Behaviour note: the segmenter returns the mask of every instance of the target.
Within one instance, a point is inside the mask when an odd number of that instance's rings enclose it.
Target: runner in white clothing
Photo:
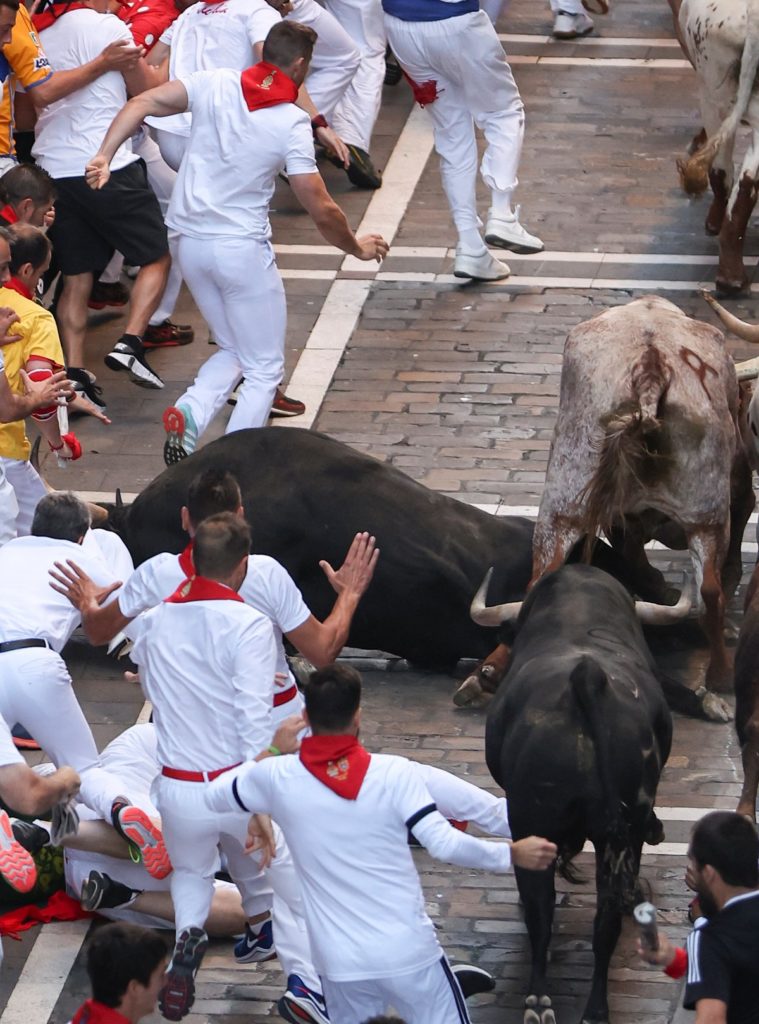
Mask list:
[[[200,435],[226,401],[241,375],[245,378],[226,432],[265,424],[283,370],[286,309],[283,286],[274,261],[268,212],[276,176],[285,166],[292,190],[328,241],[364,261],[381,260],[389,250],[386,241],[376,233],[356,238],[340,208],[332,201],[316,168],[309,116],[293,105],[308,68],[316,35],[311,29],[286,20],[272,27],[264,44],[263,61],[241,73],[229,70],[199,72],[133,98],[116,118],[87,170],[87,182],[97,190],[109,181],[109,163],[118,148],[145,118],[192,111],[192,130],[170,206],[167,225],[179,234],[178,255],[181,269],[202,314],[212,328],[220,349],[205,363],[192,386],[163,414],[167,436],[163,457],[170,464],[193,452]]]
[[[457,1024],[468,1021],[467,1009],[424,907],[423,894],[406,839],[408,828],[433,856],[464,866],[504,872],[514,863],[525,869],[546,869],[556,857],[555,845],[535,836],[512,844],[492,844],[454,830],[438,811],[430,793],[406,758],[369,754],[357,740],[360,724],[360,676],[350,667],[336,665],[313,674],[306,690],[306,719],[315,735],[303,740],[299,757],[275,758],[225,774],[205,791],[208,807],[226,816],[236,809],[271,814],[283,830],[298,869],[315,964],[321,975],[331,1024],[355,1024],[393,1007],[411,1024]]]

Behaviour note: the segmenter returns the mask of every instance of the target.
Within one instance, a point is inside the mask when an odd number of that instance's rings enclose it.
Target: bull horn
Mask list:
[[[29,462],[33,469],[39,474],[40,472],[40,466],[39,459],[40,453],[41,435],[39,435],[35,440],[30,453]]]
[[[115,494],[115,508],[123,508],[124,504],[121,490],[117,487]]]
[[[701,291],[702,296],[715,312],[726,327],[736,335],[744,340],[755,344],[759,343],[759,325],[750,324],[738,318],[727,310],[707,291]]]
[[[739,382],[756,379],[759,375],[759,356],[754,358],[740,362],[735,364],[736,375]]]
[[[690,596],[690,586],[688,578],[684,575],[681,595],[676,605],[672,606],[635,600],[635,607],[636,613],[641,623],[649,625],[665,625],[674,623],[682,620],[689,614],[692,604]]]
[[[99,505],[88,501],[86,504],[91,516],[91,525],[96,526],[105,523],[108,519],[108,511]]]
[[[522,607],[523,601],[507,603],[488,607],[485,602],[489,585],[493,572],[492,566],[486,574],[470,606],[470,615],[473,621],[481,626],[496,627],[507,621],[515,621]]]

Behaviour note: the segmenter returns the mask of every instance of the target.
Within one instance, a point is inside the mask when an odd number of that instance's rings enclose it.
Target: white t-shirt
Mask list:
[[[49,571],[56,561],[74,560],[100,587],[113,582],[113,575],[101,560],[74,542],[43,537],[27,536],[11,540],[0,548],[0,641],[36,638],[47,640],[53,650],[60,652],[80,622],[80,614],[65,597],[52,589]]]
[[[233,600],[203,600],[185,603],[163,603],[140,616],[130,627],[135,639],[131,657],[139,667],[142,686],[153,706],[158,758],[161,765],[183,770],[210,771],[254,758],[271,743],[275,646],[271,621],[242,602]]]
[[[320,975],[339,982],[391,977],[415,971],[439,960],[442,953],[433,925],[426,912],[420,881],[407,843],[407,823],[417,821],[441,833],[449,852],[458,855],[457,862],[504,872],[511,862],[507,844],[490,844],[453,829],[435,809],[434,802],[414,764],[401,757],[374,754],[356,800],[340,798],[306,769],[297,755],[270,758],[226,774],[206,788],[206,804],[215,811],[244,810],[270,813],[283,832],[300,879],[314,965]]]
[[[276,647],[275,692],[290,689],[295,683],[286,658],[282,634],[287,633],[301,625],[311,616],[298,588],[283,566],[271,557],[262,555],[249,555],[247,573],[239,592],[245,603],[265,615],[273,624]],[[177,555],[162,553],[149,559],[136,568],[118,595],[119,608],[124,616],[132,619],[163,601],[175,591],[185,578]],[[127,635],[132,634],[130,625],[126,630]]]
[[[162,35],[160,41],[171,48],[169,62],[169,80],[183,79],[198,71],[225,68],[241,71],[258,62],[253,47],[264,41],[271,27],[283,19],[265,0],[224,0],[220,3],[210,4],[197,3],[186,9]],[[162,118],[147,118],[150,125],[174,134],[189,135],[192,116],[189,112]]]
[[[127,101],[126,85],[120,72],[108,71],[90,84],[51,104],[40,111],[36,126],[36,139],[32,152],[37,162],[54,178],[84,177],[86,165],[99,148],[111,122]],[[114,15],[98,13],[91,9],[78,9],[62,16],[51,26],[41,33],[41,41],[53,67],[58,71],[77,68],[97,57],[108,44],[122,39],[133,45],[133,39],[127,26]],[[132,151],[131,140],[127,140],[117,151],[111,163],[111,170],[119,170],[139,158]]]
[[[178,173],[166,219],[166,225],[184,235],[199,238],[229,236],[269,240],[271,233],[268,213],[277,174],[284,169],[291,175],[317,173],[313,137],[308,114],[290,102],[250,111],[243,96],[239,71],[200,71],[181,79],[187,93],[193,120],[189,142]]]

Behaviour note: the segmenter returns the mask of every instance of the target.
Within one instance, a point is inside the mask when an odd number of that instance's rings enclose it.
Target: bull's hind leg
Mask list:
[[[545,871],[527,871],[515,867],[516,881],[524,909],[525,921],[531,945],[531,972],[528,993],[525,1002],[523,1024],[556,1024],[546,983],[546,972],[548,952],[551,936],[555,903],[554,866]]]
[[[752,130],[749,147],[743,161],[736,185],[732,189],[727,211],[719,235],[720,261],[716,281],[717,296],[726,296],[738,294],[747,288],[748,280],[743,261],[744,239],[750,217],[755,205],[757,196],[757,178],[759,174],[759,132]]]
[[[727,545],[726,531],[716,530],[689,531],[688,542],[704,607],[701,623],[709,643],[709,660],[705,680],[706,686],[720,692],[728,692],[732,689],[733,669],[725,644],[724,634],[725,600],[720,577],[720,572],[725,556]]]

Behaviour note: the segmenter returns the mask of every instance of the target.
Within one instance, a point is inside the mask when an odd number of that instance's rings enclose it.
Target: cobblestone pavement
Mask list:
[[[609,306],[654,289],[704,320],[713,318],[696,289],[714,278],[716,243],[703,233],[704,203],[690,203],[679,193],[673,164],[699,126],[694,79],[672,37],[669,10],[662,0],[616,0],[612,17],[596,20],[598,35],[573,44],[552,42],[547,2],[513,0],[499,27],[526,103],[527,130],[519,196],[525,223],[547,241],[544,255],[508,258],[514,276],[498,286],[460,286],[451,276],[453,238],[434,155],[425,161],[430,136],[403,86],[387,90],[373,154],[381,167],[393,156],[423,163],[409,185],[403,167],[375,198],[351,189],[340,172],[328,166],[324,176],[354,223],[398,223],[390,258],[376,270],[327,250],[284,186],[278,186],[272,223],[289,304],[288,372],[310,387],[301,357],[331,329],[329,317],[341,302],[359,318],[349,336],[314,426],[399,468],[434,489],[495,508],[535,505],[539,500],[557,401],[563,339],[570,327]],[[479,998],[471,1011],[474,1024],[518,1022],[527,977],[528,948],[513,881],[445,867],[417,853],[429,906],[450,956],[483,964],[499,978],[496,993]],[[88,450],[86,459],[63,473],[47,462],[50,482],[91,492],[138,491],[162,468],[160,412],[207,356],[206,329],[186,294],[175,318],[195,324],[196,344],[150,357],[167,382],[165,394],[138,391],[107,370],[100,374],[114,422],[109,430],[87,419],[76,426]],[[686,931],[682,856],[692,818],[709,807],[734,807],[739,790],[739,768],[733,728],[677,718],[673,751],[658,794],[668,843],[644,855],[643,876],[671,934],[680,938]],[[483,757],[484,713],[452,709],[452,679],[409,671],[371,672],[366,675],[364,734],[369,747],[437,763],[490,788]],[[5,942],[6,958],[0,982],[2,1022],[67,1021],[87,991],[80,948],[86,925],[60,925]],[[236,968],[229,943],[215,943],[201,971],[195,1013],[187,1020],[253,1024],[274,1018],[283,980],[277,966]],[[561,885],[549,974],[561,1024],[578,1019],[589,986],[594,892],[589,853],[577,859],[589,880],[584,886]],[[81,644],[68,648],[77,691],[101,746],[138,717],[143,699],[106,656]],[[634,937],[628,921],[611,967],[611,1010],[613,1021],[664,1024],[676,1009],[678,987],[661,974],[640,968],[633,951]],[[119,329],[118,318],[93,316],[92,367],[96,369]],[[665,653],[669,668],[691,679],[704,656],[674,643]],[[759,317],[756,296],[730,304],[741,316]],[[731,340],[736,357],[752,354]]]

